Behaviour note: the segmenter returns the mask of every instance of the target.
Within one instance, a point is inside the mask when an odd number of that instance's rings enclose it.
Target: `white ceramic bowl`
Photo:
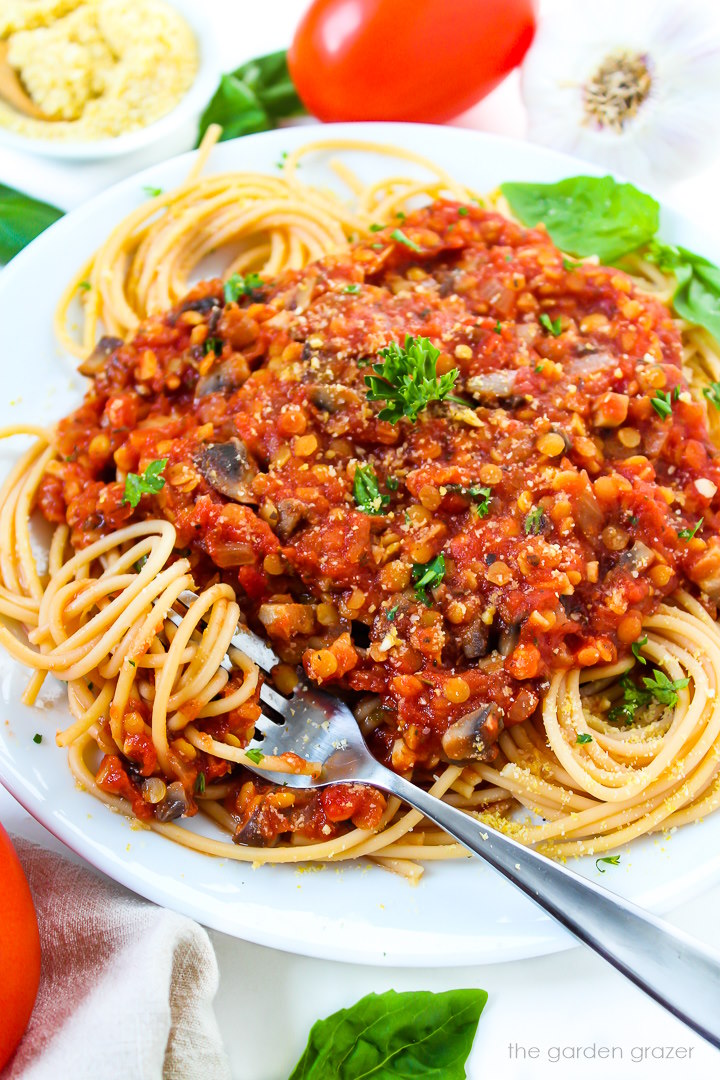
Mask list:
[[[69,160],[99,160],[133,153],[170,136],[190,121],[198,119],[217,87],[220,76],[215,35],[210,20],[205,17],[204,6],[195,0],[166,0],[185,20],[194,34],[198,50],[198,69],[192,85],[172,110],[148,126],[115,137],[93,140],[70,141],[30,137],[11,132],[0,124],[0,145],[43,156]]]

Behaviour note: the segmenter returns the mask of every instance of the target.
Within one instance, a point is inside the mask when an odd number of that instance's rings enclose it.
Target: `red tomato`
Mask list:
[[[39,986],[41,956],[38,926],[30,889],[17,856],[6,832],[0,824],[0,1071],[10,1058],[22,1036],[29,1021]]]
[[[315,0],[300,23],[287,56],[291,75],[305,107],[323,121],[364,120],[392,120],[442,122],[461,113],[491,91],[524,57],[535,31],[536,0]]]

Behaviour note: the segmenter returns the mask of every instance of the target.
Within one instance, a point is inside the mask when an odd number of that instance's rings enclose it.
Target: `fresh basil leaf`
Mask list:
[[[62,216],[64,212],[55,207],[6,185],[0,183],[0,263],[8,262],[38,235]]]
[[[676,313],[688,321],[703,326],[720,342],[720,269],[709,261],[682,248],[677,248],[684,261],[674,269],[677,285],[672,301]]]
[[[210,124],[216,123],[223,127],[220,141],[275,128],[279,121],[306,112],[289,75],[285,50],[252,59],[232,72],[222,75],[218,88],[201,117],[197,141],[198,146]]]
[[[651,240],[657,231],[659,223],[659,206],[655,199],[628,183],[620,184],[611,177],[575,176],[554,184],[506,183],[500,187],[513,212],[525,226],[533,226],[544,223],[553,242],[562,250],[578,256],[597,255],[602,262],[613,262]]]
[[[398,1080],[402,1077],[421,1077],[425,1080],[462,1080],[466,1077],[465,1064],[471,1050],[480,1015],[488,996],[483,990],[459,989],[442,993],[420,992],[369,994],[348,1009],[343,1009],[316,1023],[311,1030],[307,1047],[291,1075],[290,1080],[367,1080]]]

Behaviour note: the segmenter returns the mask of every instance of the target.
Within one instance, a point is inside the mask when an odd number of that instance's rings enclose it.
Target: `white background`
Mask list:
[[[471,1080],[494,1076],[506,1080],[540,1077],[581,1080],[611,1076],[616,1080],[708,1079],[720,1076],[720,1056],[588,951],[577,948],[556,956],[499,965],[449,969],[383,969],[305,959],[241,942],[212,932],[222,978],[215,1008],[237,1080],[285,1080],[299,1057],[312,1022],[372,991],[482,987],[490,993],[467,1072]],[[103,164],[65,165],[0,148],[0,180],[70,209],[125,176],[192,145],[193,132],[189,129],[141,154]],[[287,45],[306,0],[197,0],[218,30],[218,68],[230,70],[249,57]],[[465,125],[522,137],[524,117],[515,77],[460,121]],[[663,194],[667,202],[694,208],[712,230],[720,231],[720,159],[717,165]],[[672,914],[672,922],[720,948],[720,886]],[[63,849],[0,788],[0,818],[6,828],[58,850]],[[674,1047],[692,1048],[690,1060],[661,1060],[656,1054]],[[613,1061],[589,1057],[593,1047],[617,1047]],[[526,1049],[537,1046],[540,1056],[524,1059],[522,1049],[510,1055],[510,1043]],[[482,919],[483,897],[478,896],[478,919]]]

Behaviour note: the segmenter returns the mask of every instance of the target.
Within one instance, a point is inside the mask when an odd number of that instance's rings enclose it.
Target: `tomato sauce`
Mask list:
[[[433,770],[440,760],[492,759],[499,730],[534,714],[554,670],[614,662],[642,635],[642,618],[681,585],[691,589],[711,611],[720,586],[720,542],[717,537],[720,469],[702,406],[692,399],[683,373],[681,336],[666,306],[644,294],[618,269],[566,262],[542,229],[528,230],[480,207],[439,202],[343,251],[268,283],[263,294],[226,305],[220,281],[203,282],[173,311],[150,319],[98,369],[83,405],[59,425],[58,442],[64,459],[42,483],[39,506],[51,521],[68,521],[76,547],[137,518],[160,515],[173,522],[199,585],[218,578],[233,585],[249,621],[289,664],[303,664],[309,677],[363,706],[367,739],[376,755],[400,772]],[[412,422],[379,419],[382,402],[369,402],[365,378],[380,349],[408,334],[429,338],[439,350],[438,374],[458,370],[453,393],[467,403],[434,402]],[[122,503],[125,475],[166,456],[165,486],[133,508]],[[354,498],[355,469],[369,465],[379,484],[381,512],[365,513]],[[318,796],[314,811],[335,826],[338,811],[365,821],[375,807],[324,807]],[[414,587],[427,565],[442,554],[445,571],[423,593]],[[232,476],[214,448],[232,445]],[[469,741],[462,719],[475,714]]]

